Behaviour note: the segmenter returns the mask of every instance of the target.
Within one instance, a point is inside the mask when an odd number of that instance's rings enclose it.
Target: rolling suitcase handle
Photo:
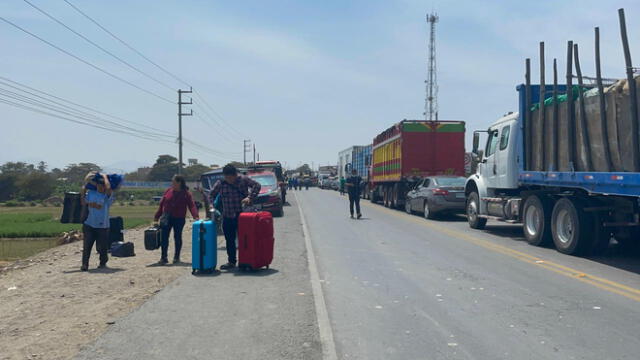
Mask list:
[[[200,227],[200,231],[199,235],[200,239],[200,260],[199,258],[200,264],[200,265],[201,270],[204,266],[204,257],[206,249],[205,241],[205,237],[204,235],[206,231],[203,220],[202,222],[201,220]]]

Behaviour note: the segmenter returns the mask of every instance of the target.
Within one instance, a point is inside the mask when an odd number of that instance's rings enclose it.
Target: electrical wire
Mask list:
[[[127,80],[104,69],[88,61],[83,59],[68,51],[52,43],[37,35],[14,23],[10,21],[5,18],[0,16],[0,20],[1,20],[19,30],[35,38],[61,52],[103,73],[128,85],[166,102],[173,104],[175,104],[175,102],[169,99],[149,90],[143,88]]]
[[[12,84],[10,84],[0,81],[0,84],[3,84],[17,90],[45,99],[46,98],[37,94],[41,94],[66,103],[112,118],[127,123],[131,123],[141,127],[145,128],[176,137],[175,133],[170,132],[143,124],[139,123],[129,120],[107,113],[77,103],[60,97],[52,94],[29,86],[2,76],[0,76],[0,80],[3,80]],[[18,86],[28,89],[29,91],[19,88]]]
[[[103,26],[94,19],[67,0],[63,0],[76,11],[83,16],[93,23],[116,40],[159,69],[163,72],[184,85],[191,87],[188,83],[180,78],[176,75],[166,69],[150,59],[142,53]]]
[[[63,22],[42,9],[38,7],[32,3],[28,0],[22,0],[26,3],[41,13],[65,28],[84,40],[117,60],[131,69],[146,77],[170,90],[174,91],[175,89],[163,82],[132,65],[128,62],[119,57],[111,52],[70,27]]]
[[[189,87],[194,88],[189,83],[152,60],[134,47],[123,40],[93,18],[80,9],[68,0],[62,0],[80,14],[93,23],[113,38],[144,59],[177,81]],[[221,116],[204,98],[198,91],[194,90],[194,92],[209,109],[220,118],[220,120],[227,126],[225,127],[236,133],[233,135],[243,138],[243,134],[238,131]]]

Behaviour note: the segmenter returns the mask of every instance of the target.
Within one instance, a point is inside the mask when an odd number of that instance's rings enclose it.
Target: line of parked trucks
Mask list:
[[[634,76],[624,24],[624,11],[619,11],[627,74],[627,79],[608,82],[600,76],[599,34],[596,27],[596,76],[591,84],[587,84],[581,73],[577,44],[568,41],[566,83],[558,84],[557,64],[554,58],[552,85],[545,85],[544,43],[540,43],[540,84],[531,84],[530,59],[526,60],[525,84],[515,86],[518,112],[511,112],[497,120],[487,128],[474,131],[472,153],[478,163],[477,169],[460,186],[461,209],[467,215],[469,226],[474,229],[484,229],[488,220],[522,224],[526,241],[537,246],[552,244],[562,253],[587,255],[603,253],[614,238],[620,245],[632,247],[640,245],[640,129],[638,112],[640,76]],[[340,152],[338,162],[338,177],[346,177],[354,168],[365,182],[362,197],[391,208],[424,211],[426,217],[433,217],[429,210],[429,196],[415,197],[418,192],[434,193],[448,191],[427,180],[434,177],[444,178],[464,176],[465,138],[465,123],[461,121],[438,121],[402,120],[375,136],[371,144],[351,147]],[[485,135],[486,141],[480,146],[480,135]]]

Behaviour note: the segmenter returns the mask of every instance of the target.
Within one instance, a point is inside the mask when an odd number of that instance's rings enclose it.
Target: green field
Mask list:
[[[63,232],[81,228],[81,224],[60,224],[59,219],[62,211],[62,207],[20,207],[16,208],[0,208],[0,238],[24,238],[47,237],[54,237],[59,235]],[[111,210],[111,216],[122,216],[124,220],[124,224],[126,229],[137,227],[146,224],[150,224],[153,220],[153,215],[157,208],[156,206],[122,206],[114,205]]]

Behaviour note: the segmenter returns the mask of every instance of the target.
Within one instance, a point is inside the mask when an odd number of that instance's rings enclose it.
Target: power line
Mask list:
[[[61,119],[75,123],[100,129],[107,131],[124,134],[148,140],[157,141],[170,142],[172,141],[166,140],[156,139],[144,137],[144,136],[117,129],[109,128],[91,123],[86,122],[73,119],[60,115],[41,110],[33,107],[21,104],[8,100],[0,98],[0,102],[19,108],[42,114]]]
[[[242,133],[241,133],[232,126],[214,109],[204,98],[197,90],[194,90],[195,95],[215,114],[216,114],[221,121],[231,130],[235,132],[236,136],[240,137],[240,138],[244,137]]]
[[[98,121],[106,122],[106,120],[93,116],[86,116],[81,114],[73,113],[74,109],[67,109],[54,105],[48,104],[36,99],[9,91],[5,89],[0,89],[0,95],[2,96],[44,109],[56,112],[61,114],[75,118],[85,124],[89,124],[93,125]],[[115,125],[117,128],[109,127],[105,125],[96,125],[103,129],[116,129],[119,131],[138,136],[149,138],[159,139],[164,137],[166,141],[166,135],[159,134],[148,132],[142,132],[138,130],[115,123],[111,123],[111,125]]]
[[[152,60],[134,47],[123,40],[93,18],[80,9],[68,0],[62,0],[80,14],[93,23],[116,40],[162,71],[177,81],[192,88],[194,87],[186,81],[176,75]],[[195,95],[215,114],[221,119],[221,121],[239,137],[242,138],[243,134],[238,131],[234,128],[218,113],[215,110],[204,98],[197,90],[194,90]]]
[[[175,103],[171,100],[139,86],[94,64],[77,56],[70,52],[50,42],[35,34],[12,22],[3,17],[0,16],[0,20],[33,37],[63,53],[105,74],[128,85],[155,97],[171,104]]]
[[[3,80],[7,82],[0,81],[1,84],[43,99],[47,99],[44,97],[37,94],[41,94],[52,98],[78,107],[87,110],[127,123],[131,123],[141,127],[163,133],[175,137],[175,134],[167,131],[129,120],[89,107],[77,103],[38,89],[29,86],[15,81],[0,75],[0,80]],[[19,88],[18,86],[31,90],[29,91]],[[8,85],[6,82],[12,83]],[[52,102],[51,100],[47,100]]]
[[[99,23],[94,19],[81,10],[69,1],[68,0],[64,0],[66,3],[79,13],[97,26],[112,37],[131,50],[156,67],[162,71],[166,74],[185,85],[191,87],[191,85],[174,74],[150,59],[132,46],[117,36]]]
[[[172,91],[174,90],[171,86],[157,79],[143,71],[134,66],[129,63],[98,44],[86,37],[77,31],[68,26],[63,22],[35,5],[27,0],[22,0],[26,3],[38,11],[57,23],[92,45],[105,53],[109,55],[133,70],[150,79],[159,84]]]

